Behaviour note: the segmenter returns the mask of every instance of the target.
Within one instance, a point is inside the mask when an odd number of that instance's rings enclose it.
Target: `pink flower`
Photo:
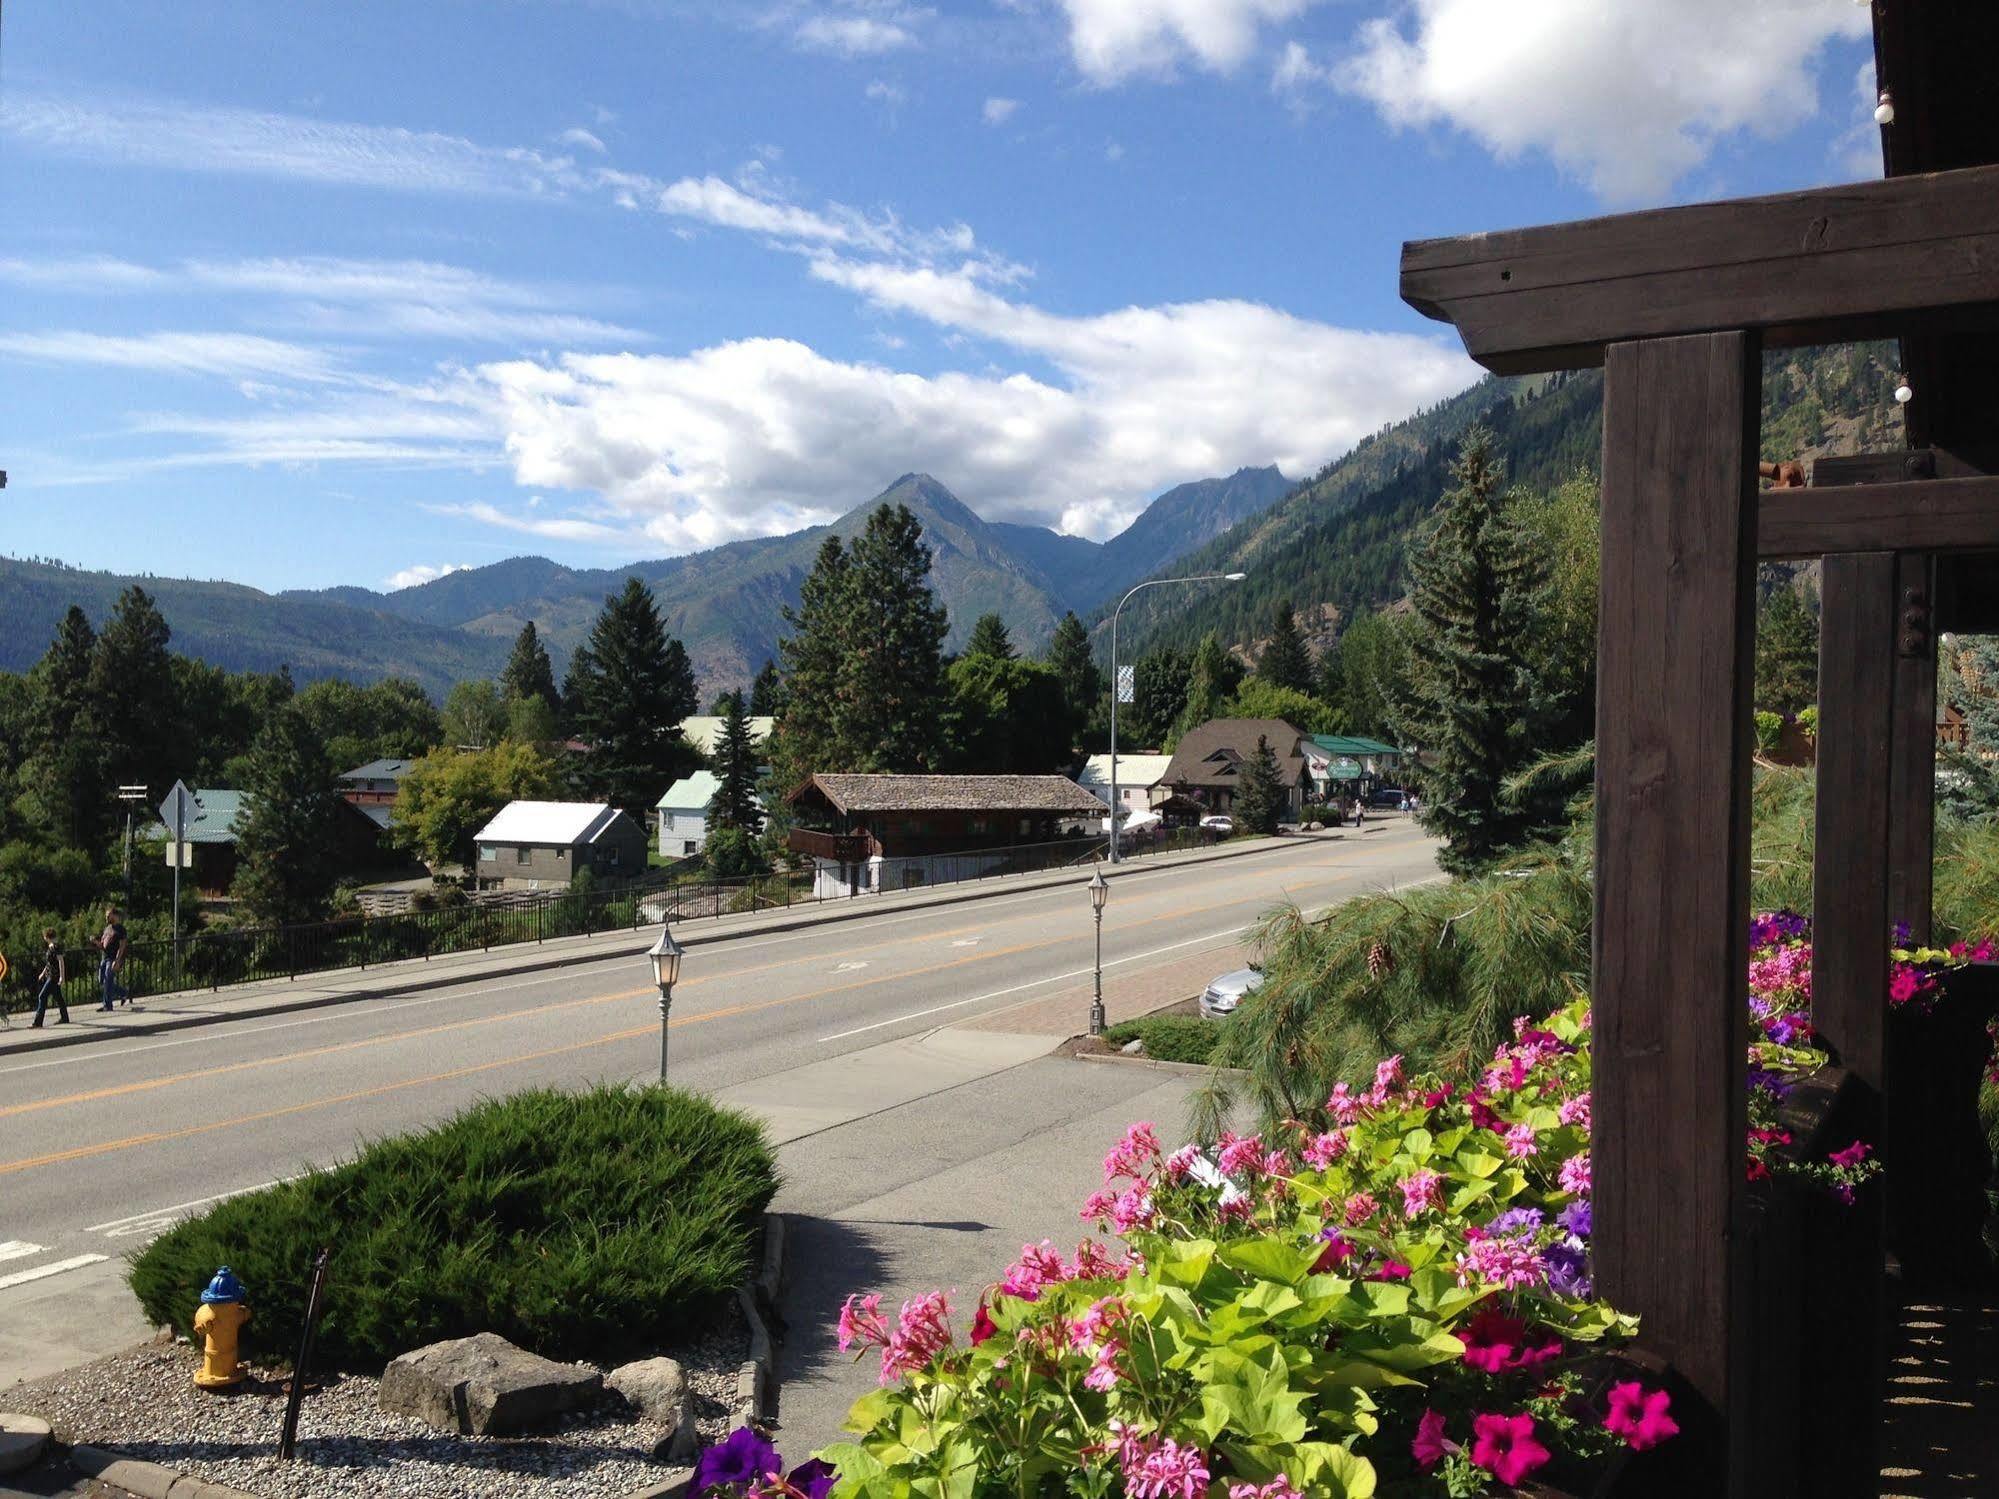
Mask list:
[[[903,1375],[925,1368],[951,1344],[951,1334],[948,1324],[949,1304],[944,1292],[922,1293],[904,1302],[900,1310],[897,1328],[882,1351],[880,1383],[886,1385]]]
[[[1170,1438],[1139,1437],[1113,1424],[1128,1499],[1198,1499],[1209,1483],[1210,1473],[1201,1450],[1179,1444]]]
[[[1264,1150],[1259,1134],[1238,1138],[1224,1131],[1217,1159],[1218,1168],[1223,1174],[1232,1176],[1246,1172],[1254,1176],[1260,1169],[1264,1154]]]
[[[982,1298],[977,1306],[969,1339],[971,1346],[978,1346],[997,1333],[997,1328],[990,1316],[986,1300]]]
[[[1906,1003],[1919,992],[1920,986],[1915,971],[1906,964],[1897,964],[1892,971],[1889,992],[1890,1001],[1897,1004]]]
[[[1302,1158],[1307,1165],[1319,1170],[1327,1169],[1344,1155],[1349,1147],[1344,1130],[1335,1130],[1320,1134],[1307,1144],[1302,1153]]]
[[[1182,1146],[1165,1159],[1164,1170],[1166,1176],[1169,1180],[1177,1182],[1185,1178],[1189,1173],[1193,1165],[1201,1156],[1201,1151],[1198,1145],[1190,1143]]]
[[[1304,1495],[1291,1487],[1287,1479],[1281,1476],[1260,1487],[1249,1483],[1232,1483],[1228,1489],[1229,1499],[1304,1499]]]
[[[1842,1167],[1857,1166],[1866,1159],[1870,1152],[1870,1147],[1864,1142],[1857,1140],[1846,1148],[1832,1154],[1828,1157],[1832,1164]]]
[[[1557,1337],[1532,1346],[1528,1345],[1529,1329],[1526,1323],[1493,1307],[1486,1307],[1458,1334],[1464,1345],[1463,1362],[1490,1374],[1536,1367],[1560,1356],[1562,1345]]]
[[[1550,1460],[1551,1453],[1535,1439],[1533,1418],[1525,1412],[1511,1416],[1483,1413],[1473,1417],[1474,1438],[1470,1460],[1491,1472],[1505,1484],[1515,1485]]]
[[[1074,1262],[1062,1268],[1062,1279],[1069,1280],[1123,1280],[1133,1267],[1131,1259],[1112,1255],[1108,1247],[1086,1237],[1079,1243]]]
[[[1536,1132],[1531,1124],[1521,1123],[1507,1130],[1504,1138],[1507,1154],[1514,1159],[1524,1159],[1538,1154],[1538,1145],[1536,1141]]]
[[[1291,1167],[1287,1153],[1282,1148],[1270,1150],[1266,1153],[1257,1167],[1258,1172],[1265,1177],[1284,1178],[1290,1175]]]
[[[1364,1191],[1352,1195],[1345,1204],[1344,1215],[1344,1222],[1347,1227],[1359,1227],[1373,1217],[1379,1210],[1379,1204],[1371,1194]]]
[[[1368,1278],[1373,1281],[1390,1282],[1409,1279],[1413,1272],[1410,1266],[1391,1259],[1383,1262]]]
[[[1327,1101],[1327,1109],[1340,1124],[1350,1124],[1358,1118],[1362,1107],[1361,1100],[1353,1096],[1347,1084],[1343,1081],[1336,1083]]]
[[[1103,1159],[1104,1177],[1107,1185],[1124,1177],[1139,1180],[1144,1178],[1152,1164],[1160,1160],[1162,1152],[1151,1122],[1139,1122],[1129,1126],[1124,1137]]]
[[[1007,1269],[1000,1284],[1001,1293],[1028,1301],[1038,1300],[1045,1285],[1059,1283],[1066,1278],[1061,1258],[1049,1241],[1044,1239],[1039,1246],[1023,1245],[1020,1258]]]
[[[863,1349],[877,1344],[887,1346],[892,1333],[880,1312],[881,1295],[873,1294],[863,1297],[850,1295],[842,1307],[837,1326],[839,1350],[845,1352],[857,1347]]]
[[[1110,1218],[1114,1230],[1122,1236],[1149,1227],[1157,1217],[1149,1192],[1142,1186],[1133,1186],[1118,1195],[1111,1207]]]
[[[1504,1120],[1488,1105],[1479,1091],[1475,1089],[1467,1097],[1468,1109],[1473,1125],[1477,1128],[1500,1132],[1504,1125]]]
[[[1086,1222],[1096,1222],[1100,1223],[1109,1218],[1118,1195],[1106,1188],[1094,1192],[1088,1197],[1079,1211],[1079,1218]]]
[[[1648,1450],[1678,1433],[1679,1427],[1669,1414],[1670,1394],[1663,1389],[1647,1392],[1636,1380],[1611,1386],[1609,1393],[1609,1410],[1604,1422],[1606,1429],[1622,1437],[1634,1451]]]
[[[1120,1376],[1115,1361],[1124,1353],[1124,1343],[1112,1338],[1098,1347],[1091,1368],[1086,1372],[1083,1382],[1086,1388],[1099,1392],[1108,1392],[1114,1388]]]
[[[1527,1242],[1507,1237],[1474,1239],[1456,1258],[1459,1286],[1469,1287],[1478,1282],[1507,1290],[1545,1285],[1547,1278],[1547,1265],[1540,1253]]]
[[[1589,1195],[1592,1189],[1591,1159],[1588,1152],[1579,1152],[1562,1163],[1558,1175],[1561,1191],[1578,1195]]]
[[[1312,1268],[1314,1273],[1325,1273],[1335,1270],[1356,1254],[1354,1247],[1336,1230],[1324,1231],[1326,1246]]]
[[[1402,1060],[1401,1054],[1397,1054],[1382,1061],[1377,1064],[1373,1091],[1377,1094],[1385,1094],[1403,1081]]]
[[[1579,1125],[1586,1130],[1591,1129],[1591,1093],[1585,1092],[1562,1102],[1558,1112],[1559,1121],[1563,1126]]]
[[[1414,1219],[1427,1210],[1439,1208],[1443,1205],[1441,1188],[1443,1177],[1433,1170],[1419,1169],[1401,1181],[1405,1219]]]
[[[1449,1454],[1459,1450],[1458,1445],[1447,1440],[1445,1418],[1437,1411],[1426,1409],[1419,1419],[1417,1430],[1411,1444],[1412,1455],[1421,1470],[1427,1472],[1437,1466]]]
[[[1069,1340],[1072,1347],[1081,1350],[1107,1340],[1124,1314],[1123,1304],[1116,1296],[1107,1296],[1093,1303],[1083,1316],[1070,1323]]]

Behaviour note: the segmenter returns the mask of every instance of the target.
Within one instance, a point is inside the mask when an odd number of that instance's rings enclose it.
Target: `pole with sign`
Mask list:
[[[180,928],[179,922],[180,870],[187,857],[186,836],[188,825],[201,819],[203,815],[196,795],[181,781],[176,781],[160,808],[161,821],[171,830],[173,879],[172,903],[172,942],[175,989],[180,987],[181,971]]]

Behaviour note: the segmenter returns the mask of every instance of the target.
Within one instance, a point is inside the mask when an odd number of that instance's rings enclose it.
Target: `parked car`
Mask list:
[[[1220,975],[1206,987],[1199,999],[1199,1009],[1202,1016],[1209,1019],[1223,1019],[1233,1014],[1242,1000],[1257,989],[1263,981],[1263,972],[1253,967],[1247,967]]]
[[[1387,808],[1399,810],[1405,809],[1407,804],[1407,793],[1400,788],[1382,787],[1373,791],[1368,799],[1368,805],[1372,807]]]
[[[1202,817],[1200,827],[1206,830],[1230,836],[1235,830],[1235,823],[1232,816],[1225,814],[1213,814]]]

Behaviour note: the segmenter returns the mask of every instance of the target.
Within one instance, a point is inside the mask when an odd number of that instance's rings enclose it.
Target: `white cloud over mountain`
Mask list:
[[[472,564],[456,563],[448,563],[439,565],[418,564],[399,570],[383,582],[384,591],[397,591],[427,583],[456,572],[468,570]]]

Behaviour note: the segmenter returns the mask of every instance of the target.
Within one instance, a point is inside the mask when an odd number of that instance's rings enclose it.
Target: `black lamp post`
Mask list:
[[[659,992],[660,1038],[660,1083],[666,1084],[668,1069],[668,1029],[672,989],[677,980],[684,951],[672,936],[670,928],[663,926],[660,936],[648,953]]]
[[[1088,885],[1095,923],[1094,994],[1091,1010],[1089,1034],[1093,1036],[1101,1036],[1106,1028],[1106,1020],[1102,986],[1102,919],[1110,888],[1100,867]]]

